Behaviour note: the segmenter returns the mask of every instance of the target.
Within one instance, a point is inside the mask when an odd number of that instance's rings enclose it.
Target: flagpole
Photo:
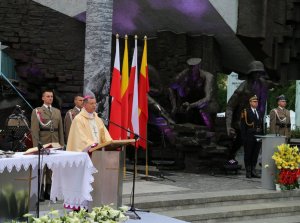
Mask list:
[[[123,167],[123,177],[125,180],[126,176],[126,147],[124,147],[123,150],[124,154]]]
[[[0,75],[1,77],[2,69],[2,44],[0,40]]]
[[[149,169],[148,162],[148,144],[146,144],[146,165],[145,174],[148,178],[148,176],[149,172],[148,174]]]

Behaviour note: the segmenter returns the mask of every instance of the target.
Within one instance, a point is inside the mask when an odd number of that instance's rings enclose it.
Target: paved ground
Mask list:
[[[155,175],[159,174],[161,177],[150,176],[146,177],[142,174],[138,174],[136,178],[135,185],[135,194],[140,196],[144,194],[162,193],[164,194],[173,193],[177,191],[186,192],[198,191],[199,192],[226,191],[230,190],[247,189],[259,189],[261,185],[260,179],[249,179],[245,178],[245,174],[243,170],[236,175],[234,174],[227,175],[223,174],[218,174],[213,176],[209,174],[203,173],[188,173],[181,171],[170,171],[156,172]],[[123,197],[129,197],[131,193],[132,189],[133,181],[133,176],[131,172],[127,172],[126,177],[123,182]],[[48,201],[42,203],[41,210],[49,210],[49,207],[57,208],[61,205],[61,201],[56,204],[53,204]]]
[[[245,178],[245,172],[242,168],[236,175],[234,172],[230,172],[226,175],[224,171],[216,171],[213,176],[211,171],[207,168],[197,169],[196,173],[189,173],[182,171],[164,171],[164,170],[153,172],[152,175],[161,177],[151,177],[151,175],[145,178],[143,174],[138,174],[136,182],[136,193],[151,193],[160,191],[166,193],[171,192],[178,190],[196,190],[200,192],[223,191],[232,190],[261,188],[261,183],[260,179],[249,179]],[[125,196],[131,191],[132,185],[132,174],[127,174],[125,181],[124,179],[123,194]],[[243,164],[243,153],[241,149],[237,154],[236,158],[240,164]],[[260,168],[258,164],[257,169]]]
[[[226,174],[221,171],[215,175],[211,175],[211,171],[207,169],[203,169],[196,171],[199,173],[189,173],[182,171],[158,171],[156,168],[151,168],[156,170],[147,176],[143,174],[137,174],[135,182],[135,195],[140,196],[154,194],[171,194],[177,191],[190,193],[194,191],[201,192],[226,191],[244,189],[257,189],[261,188],[261,184],[260,179],[249,179],[245,178],[245,171],[241,170],[236,174]],[[128,198],[131,196],[133,181],[133,176],[132,172],[128,171],[123,181],[123,199]],[[46,211],[52,208],[57,209],[62,209],[62,203],[58,201],[56,204],[47,201],[41,203],[40,211]],[[145,167],[140,167],[137,169],[142,169]]]
[[[213,175],[202,173],[197,174],[195,173],[187,173],[180,171],[165,171],[160,173],[162,177],[154,177],[150,176],[146,177],[144,175],[138,174],[136,181],[136,188],[135,190],[136,194],[150,193],[161,192],[168,193],[168,192],[172,193],[179,190],[183,191],[186,190],[188,191],[195,190],[202,192],[220,191],[244,189],[251,189],[260,188],[261,184],[259,179],[246,179],[244,171],[240,171],[240,173],[236,175],[227,175],[223,174]],[[123,196],[130,194],[132,186],[132,176],[128,174],[125,180],[124,179],[123,192]]]

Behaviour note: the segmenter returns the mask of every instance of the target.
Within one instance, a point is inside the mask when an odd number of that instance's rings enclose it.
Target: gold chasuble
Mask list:
[[[96,143],[98,144],[107,142],[112,140],[112,139],[102,120],[97,116],[97,112],[89,113],[84,109],[82,109],[80,113],[76,116],[72,122],[68,138],[67,147],[67,151],[83,151],[89,148]]]

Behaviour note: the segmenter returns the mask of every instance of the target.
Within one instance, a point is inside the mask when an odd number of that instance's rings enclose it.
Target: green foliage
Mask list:
[[[220,73],[218,73],[217,76],[217,97],[220,108],[219,107],[219,112],[224,112],[226,110],[227,100],[227,81],[228,75]]]
[[[300,138],[300,128],[296,128],[296,129],[291,131],[291,138]]]
[[[8,184],[4,186],[0,192],[0,216],[4,218],[5,219],[18,218],[24,214],[28,212],[28,202],[29,196],[28,191],[22,190],[15,191],[12,184]]]
[[[279,95],[284,94],[287,99],[287,105],[286,107],[287,109],[295,111],[295,106],[296,88],[296,81],[289,81],[285,86],[276,87],[273,91],[269,91],[268,101],[267,114],[269,114],[271,109],[277,107],[277,103],[276,99]]]

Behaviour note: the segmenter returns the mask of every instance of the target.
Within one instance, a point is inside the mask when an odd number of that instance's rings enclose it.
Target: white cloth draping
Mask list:
[[[46,165],[53,171],[52,180],[52,184],[50,198],[52,201],[59,200],[64,200],[64,203],[73,207],[78,207],[87,208],[87,201],[92,201],[91,191],[93,190],[92,185],[91,185],[94,180],[93,174],[97,172],[92,163],[87,153],[81,152],[54,151],[49,155],[45,155],[41,156],[41,169]],[[0,161],[0,174],[6,169],[10,172],[14,167],[18,171],[23,167],[26,171],[31,165],[32,169],[37,169],[38,163],[38,155],[23,155],[23,153],[17,153],[11,158],[2,158]]]

